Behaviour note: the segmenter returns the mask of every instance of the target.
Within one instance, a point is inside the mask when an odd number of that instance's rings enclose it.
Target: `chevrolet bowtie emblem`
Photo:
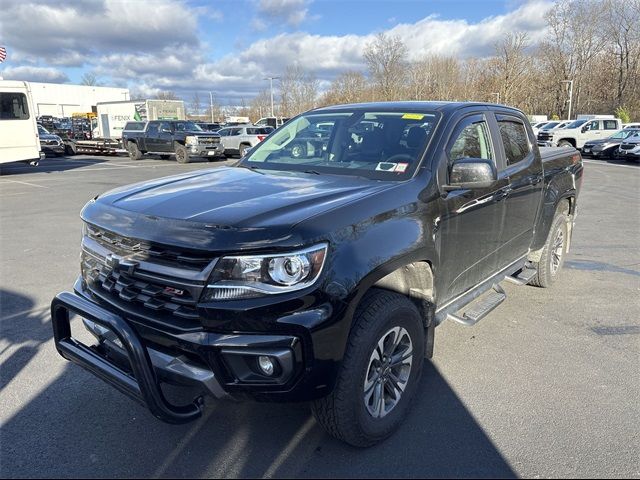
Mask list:
[[[135,268],[139,265],[139,263],[130,259],[122,258],[112,254],[109,254],[106,258],[106,263],[109,268],[113,271],[117,271],[126,273],[130,275],[134,273]]]

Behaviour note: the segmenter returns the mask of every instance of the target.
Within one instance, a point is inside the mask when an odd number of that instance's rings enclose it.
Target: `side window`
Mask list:
[[[604,129],[607,130],[618,130],[619,128],[616,120],[605,120],[603,121],[604,125]]]
[[[521,161],[527,157],[531,151],[530,144],[527,137],[527,132],[525,126],[521,123],[517,121],[505,120],[499,120],[498,125],[504,147],[507,164],[508,166],[513,165]]]
[[[161,132],[166,129],[170,131],[172,130],[171,126],[172,125],[166,122],[163,122],[159,124],[159,129]]]
[[[482,115],[474,115],[464,119],[458,126],[454,135],[455,139],[449,148],[447,153],[450,161],[462,158],[480,158],[493,160],[494,156],[488,124]]]
[[[239,136],[241,133],[241,129],[237,128],[236,128],[229,130],[229,136]]]
[[[222,129],[217,132],[221,137],[223,137],[228,136],[228,132],[229,133],[227,129]]]
[[[147,134],[155,135],[158,133],[158,129],[159,125],[158,123],[150,123],[148,126],[147,130]]]
[[[597,130],[599,129],[599,121],[595,120],[590,122],[587,125],[587,129],[588,131]]]
[[[0,120],[24,120],[29,119],[29,113],[26,95],[22,93],[18,93],[0,92]]]

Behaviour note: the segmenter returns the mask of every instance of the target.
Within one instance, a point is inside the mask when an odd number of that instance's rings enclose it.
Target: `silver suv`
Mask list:
[[[266,138],[273,129],[270,127],[260,127],[252,125],[241,125],[219,129],[218,133],[221,137],[221,141],[225,149],[225,155],[235,154],[239,154],[241,157],[245,155],[246,151],[259,143]]]

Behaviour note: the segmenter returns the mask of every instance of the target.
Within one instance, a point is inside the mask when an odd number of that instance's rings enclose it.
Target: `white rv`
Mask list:
[[[36,166],[38,161],[44,158],[44,153],[41,151],[35,113],[28,83],[21,81],[8,81],[0,80],[0,163],[6,163],[20,161],[27,161]]]

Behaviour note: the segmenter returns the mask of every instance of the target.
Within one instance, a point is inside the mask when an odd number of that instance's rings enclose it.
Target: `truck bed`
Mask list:
[[[539,147],[540,153],[543,163],[562,158],[569,157],[579,152],[574,147]]]

